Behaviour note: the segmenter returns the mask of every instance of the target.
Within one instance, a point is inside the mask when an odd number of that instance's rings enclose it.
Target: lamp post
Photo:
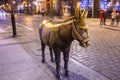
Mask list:
[[[92,0],[92,19],[94,16],[94,0]]]
[[[13,36],[14,38],[17,34],[16,29],[15,17],[14,15],[14,11],[13,8],[14,10],[13,5],[13,0],[9,1],[11,2],[11,18],[12,24]]]

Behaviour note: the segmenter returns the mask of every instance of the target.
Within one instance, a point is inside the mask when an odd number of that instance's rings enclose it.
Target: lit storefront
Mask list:
[[[114,8],[118,11],[120,11],[120,0],[100,0],[100,4],[99,2],[100,5],[100,9],[106,9],[110,11],[111,10],[113,9],[111,8]],[[88,7],[92,9],[92,1],[94,0],[80,0],[80,2],[82,9],[84,9]]]
[[[40,13],[42,10],[43,9],[47,10],[46,9],[46,0],[35,0],[33,3],[35,7],[35,13]]]
[[[80,2],[82,10],[83,9],[88,8],[92,9],[92,0],[81,0]]]
[[[58,4],[57,6],[57,0],[35,0],[34,3],[36,9],[36,13],[42,13],[40,12],[44,9],[47,14],[51,12],[52,11],[57,11],[58,7],[57,9]]]
[[[114,8],[116,11],[120,11],[120,0],[101,0],[101,1],[100,5],[101,3],[100,9],[105,9],[109,11],[110,11]]]
[[[114,8],[116,11],[120,11],[120,0],[79,0],[81,5],[82,9],[88,8],[89,11],[88,16],[93,17],[91,16],[95,17],[99,17],[99,11],[102,10],[107,10],[108,12],[108,17],[110,17],[111,12]]]
[[[40,13],[43,8],[46,9],[46,0],[35,0],[33,1],[22,1],[18,6],[18,10],[22,10],[24,14],[25,13],[28,14],[28,13],[32,14],[36,14]]]
[[[32,12],[34,14],[36,14],[41,13],[42,9],[45,9],[46,13],[49,14],[58,15],[58,14],[62,16],[63,15],[67,16],[71,16],[71,14],[74,14],[75,7],[76,3],[77,2],[79,1],[81,5],[82,10],[83,9],[88,8],[90,17],[92,15],[90,14],[96,15],[98,15],[100,10],[102,9],[106,9],[108,11],[112,11],[113,7],[116,11],[120,11],[120,0],[31,0],[33,1],[27,0],[21,0],[17,2],[16,1],[15,6],[18,8],[14,10],[19,11],[21,9],[23,11],[25,12],[23,13]],[[97,17],[99,16],[95,16]]]

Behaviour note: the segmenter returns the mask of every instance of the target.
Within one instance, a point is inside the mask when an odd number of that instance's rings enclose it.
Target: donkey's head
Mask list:
[[[74,24],[72,25],[74,25],[72,34],[75,39],[79,41],[79,42],[82,47],[88,47],[90,43],[90,40],[88,34],[88,30],[86,24],[86,19],[88,11],[86,8],[84,11],[81,11],[81,8],[79,3],[77,3],[75,14],[74,19]]]

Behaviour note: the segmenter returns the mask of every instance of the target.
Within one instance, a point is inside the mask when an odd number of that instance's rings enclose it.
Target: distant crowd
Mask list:
[[[114,9],[113,10],[111,14],[111,25],[114,25],[116,22],[116,25],[119,25],[120,19],[120,13],[118,12]],[[102,25],[106,25],[107,12],[107,10],[101,10],[100,13],[99,17],[100,15],[100,25],[102,28]]]

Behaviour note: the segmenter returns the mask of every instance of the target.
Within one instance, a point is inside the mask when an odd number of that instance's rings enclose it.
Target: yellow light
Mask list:
[[[24,6],[27,7],[27,5]]]
[[[53,2],[53,4],[55,4],[55,0]]]
[[[13,1],[13,5],[14,4],[17,2]]]
[[[40,2],[39,5],[41,5]]]
[[[22,8],[23,8],[23,5],[19,6]]]
[[[2,6],[4,7],[6,5],[3,4]]]
[[[47,24],[44,25],[48,27],[49,27],[49,28],[53,26],[51,23],[47,23]]]
[[[48,22],[49,21],[45,20],[41,23],[44,24]]]

